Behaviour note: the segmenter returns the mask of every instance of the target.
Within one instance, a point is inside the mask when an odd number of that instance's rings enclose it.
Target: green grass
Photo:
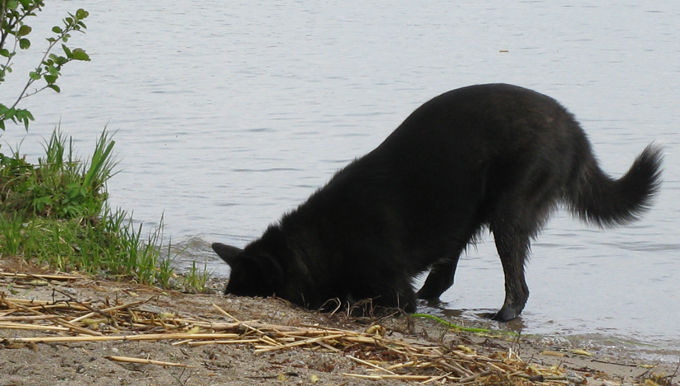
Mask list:
[[[74,157],[71,138],[67,141],[57,128],[44,146],[45,156],[38,159],[38,165],[29,164],[16,150],[10,156],[0,156],[0,210],[9,213],[14,212],[55,219],[92,218],[100,214],[104,208],[107,197],[105,182],[114,175],[113,170],[117,163],[113,160],[112,151],[115,144],[105,129],[98,140],[92,158],[83,163]]]
[[[74,271],[132,280],[145,284],[168,288],[176,275],[171,264],[170,244],[166,258],[161,258],[163,243],[163,217],[156,229],[146,234],[141,224],[135,225],[131,215],[120,209],[111,209],[107,202],[106,182],[115,174],[114,169],[117,164],[112,154],[115,143],[105,129],[99,138],[92,156],[83,162],[75,157],[72,138],[67,140],[57,128],[44,146],[45,156],[38,159],[38,164],[30,164],[17,150],[7,157],[0,153],[0,256],[15,256],[64,271]],[[182,280],[183,290],[204,291],[208,276],[205,270],[199,271],[194,264],[193,268]]]
[[[208,271],[207,266],[207,262],[204,262],[202,269],[197,267],[196,261],[194,260],[191,267],[187,273],[183,276],[183,280],[182,285],[185,289],[194,290],[198,290],[206,288],[211,275]]]

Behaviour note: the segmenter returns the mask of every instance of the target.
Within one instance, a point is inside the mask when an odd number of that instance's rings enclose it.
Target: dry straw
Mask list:
[[[523,361],[512,352],[498,352],[487,356],[479,354],[466,347],[449,347],[406,339],[397,339],[385,336],[384,328],[374,327],[365,332],[304,325],[293,326],[270,324],[255,320],[241,321],[214,303],[215,310],[231,322],[215,321],[173,314],[144,307],[146,303],[153,302],[155,298],[111,306],[70,299],[66,301],[25,300],[9,298],[0,292],[0,329],[20,329],[36,331],[37,336],[21,338],[6,338],[0,342],[0,347],[10,348],[33,347],[36,343],[59,342],[67,344],[71,342],[132,341],[167,341],[174,345],[192,346],[228,344],[252,348],[256,354],[271,353],[286,350],[301,349],[333,352],[346,357],[364,367],[363,373],[346,373],[345,376],[355,378],[411,381],[426,384],[473,384],[477,385],[506,384],[520,385],[524,384],[559,385],[583,381],[569,378],[557,369],[540,369]],[[181,363],[165,362],[145,358],[113,357],[109,360],[153,365],[189,367]]]

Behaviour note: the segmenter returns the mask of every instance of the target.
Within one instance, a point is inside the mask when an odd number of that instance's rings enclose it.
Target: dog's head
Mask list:
[[[263,251],[256,253],[220,243],[213,243],[212,248],[231,268],[230,278],[225,290],[225,294],[233,294],[239,296],[255,296],[264,297],[276,295],[283,289],[284,283],[284,273],[282,268],[278,261],[274,257]]]

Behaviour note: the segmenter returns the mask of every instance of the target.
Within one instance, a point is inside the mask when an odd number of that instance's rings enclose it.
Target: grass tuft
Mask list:
[[[107,202],[106,182],[116,174],[114,170],[117,164],[113,154],[115,142],[105,129],[98,139],[93,154],[84,163],[75,157],[72,138],[66,138],[57,128],[44,146],[45,156],[38,159],[38,164],[30,164],[17,150],[6,156],[0,153],[0,256],[17,256],[64,271],[74,270],[90,274],[97,274],[134,280],[140,283],[169,288],[175,275],[169,246],[167,258],[161,258],[161,249],[163,245],[163,218],[154,230],[145,235],[142,224],[136,225],[128,212],[120,209],[111,209]],[[190,285],[193,290],[204,291],[208,275],[205,270],[201,274],[194,264],[194,268],[185,279],[184,286]]]

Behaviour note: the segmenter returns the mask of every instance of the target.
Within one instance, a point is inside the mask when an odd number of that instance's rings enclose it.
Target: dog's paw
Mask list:
[[[486,313],[481,316],[493,320],[501,322],[507,322],[512,320],[518,317],[520,315],[516,311],[509,307],[504,307],[496,313]]]

